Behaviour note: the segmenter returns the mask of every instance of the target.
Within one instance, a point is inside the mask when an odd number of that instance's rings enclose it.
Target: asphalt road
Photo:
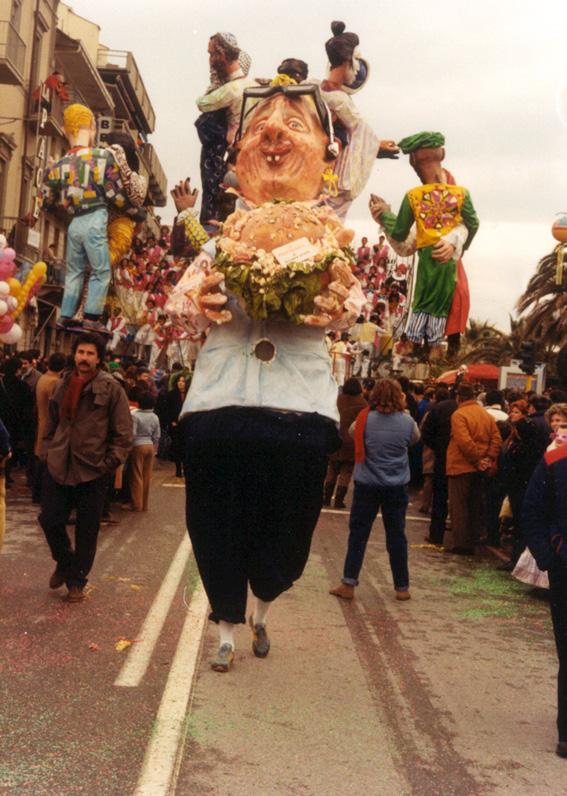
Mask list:
[[[564,795],[567,763],[555,756],[555,654],[546,600],[497,570],[491,557],[453,558],[423,543],[427,525],[411,505],[408,527],[412,601],[395,602],[380,520],[375,525],[356,599],[349,604],[327,594],[340,577],[348,529],[347,512],[323,512],[304,579],[275,603],[268,617],[272,649],[265,661],[251,655],[249,628],[238,628],[235,667],[226,675],[213,672],[208,664],[216,649],[216,634],[206,620],[207,608],[184,529],[182,484],[171,476],[171,464],[156,471],[148,514],[119,514],[121,523],[103,528],[86,601],[72,606],[62,599],[65,591],[46,588],[53,565],[25,488],[17,484],[8,495],[8,527],[0,561],[0,793],[21,796],[152,796],[188,794],[199,796],[345,796],[448,796],[452,794]]]

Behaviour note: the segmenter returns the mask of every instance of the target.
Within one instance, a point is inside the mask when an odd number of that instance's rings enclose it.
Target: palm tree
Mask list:
[[[500,366],[509,364],[512,358],[517,356],[522,342],[526,337],[524,320],[517,320],[510,316],[510,332],[506,333],[489,323],[471,319],[463,337],[463,343],[459,360],[465,364],[484,362]]]
[[[463,337],[458,359],[462,363],[470,364],[480,362],[485,362],[498,365],[510,360],[511,350],[507,335],[489,322],[478,320],[471,318]]]
[[[524,324],[524,330],[525,336],[533,339],[549,352],[567,345],[567,326],[565,322],[567,307],[567,294],[564,287],[556,284],[558,257],[563,255],[563,250],[557,247],[554,251],[542,258],[539,262],[535,273],[530,279],[526,289],[519,299],[517,305],[517,309]]]

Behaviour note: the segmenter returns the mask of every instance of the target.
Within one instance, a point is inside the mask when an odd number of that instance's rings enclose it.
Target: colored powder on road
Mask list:
[[[474,607],[466,608],[463,605],[457,615],[459,619],[468,620],[475,620],[491,617],[509,619],[519,616],[534,615],[546,611],[545,605],[534,601],[530,596],[525,586],[514,580],[508,573],[500,572],[488,566],[473,570],[470,574],[457,576],[449,586],[449,592],[456,598],[471,598],[475,603]]]

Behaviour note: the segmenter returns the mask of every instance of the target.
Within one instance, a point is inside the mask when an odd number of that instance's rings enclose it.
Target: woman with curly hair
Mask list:
[[[355,443],[354,493],[349,523],[349,539],[341,584],[329,592],[343,599],[352,599],[364,558],[366,546],[376,516],[381,508],[386,536],[386,542],[397,600],[410,600],[407,546],[405,531],[405,519],[408,502],[407,485],[410,480],[408,449],[419,441],[420,435],[416,422],[405,410],[405,397],[398,381],[384,379],[377,382],[370,396],[369,407],[361,412],[351,428]]]

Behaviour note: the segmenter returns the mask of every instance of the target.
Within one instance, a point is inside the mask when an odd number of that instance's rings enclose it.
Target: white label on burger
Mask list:
[[[272,253],[275,257],[280,265],[285,266],[293,262],[303,262],[312,259],[318,252],[317,248],[311,243],[307,237],[303,237],[289,243],[273,249]]]

